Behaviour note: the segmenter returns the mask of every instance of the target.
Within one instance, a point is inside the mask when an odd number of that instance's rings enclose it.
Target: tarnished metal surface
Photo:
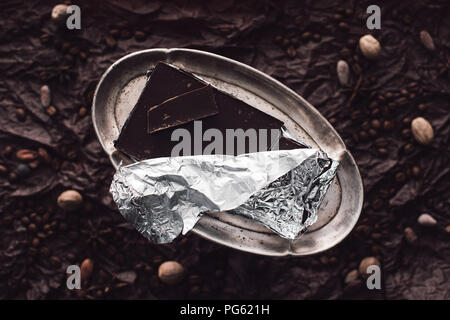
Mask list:
[[[129,163],[129,159],[114,149],[112,141],[117,138],[120,129],[137,99],[145,83],[145,72],[159,61],[169,62],[199,76],[220,89],[231,94],[255,107],[280,119],[294,136],[312,147],[321,149],[340,163],[336,178],[332,183],[319,209],[317,222],[299,239],[293,241],[281,238],[262,225],[239,216],[222,213],[217,213],[203,216],[192,231],[208,239],[240,250],[267,255],[307,255],[325,250],[337,244],[351,231],[357,220],[361,211],[363,194],[361,178],[353,158],[338,135],[332,127],[318,112],[315,108],[294,92],[274,79],[244,64],[210,53],[188,49],[151,49],[133,53],[117,61],[104,74],[96,90],[92,110],[95,129],[102,145],[116,167],[122,161]]]

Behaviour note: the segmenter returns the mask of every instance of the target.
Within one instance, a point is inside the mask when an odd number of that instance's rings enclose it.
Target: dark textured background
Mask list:
[[[55,1],[7,1],[0,3],[0,163],[3,167],[0,179],[0,298],[231,298],[334,299],[338,298],[445,299],[450,298],[450,233],[444,229],[450,224],[449,122],[450,98],[449,66],[450,15],[448,1],[376,2],[382,9],[382,29],[372,32],[383,45],[382,58],[370,63],[360,53],[356,42],[366,32],[364,12],[370,3],[350,1],[243,1],[150,1],[77,1],[82,10],[82,29],[78,31],[57,30],[50,20],[50,13]],[[150,244],[125,222],[115,208],[108,190],[114,171],[96,139],[89,111],[95,86],[103,72],[117,59],[133,51],[155,47],[189,47],[217,53],[248,64],[280,80],[315,105],[340,133],[359,165],[365,188],[365,204],[359,222],[349,237],[338,246],[320,255],[302,258],[269,258],[243,253],[217,245],[190,234],[170,245],[158,246]],[[345,275],[367,256],[376,256],[382,263],[382,291],[369,291],[359,279],[350,285],[344,283]],[[70,292],[65,285],[65,267],[70,264],[80,264],[86,257],[94,260],[94,272],[85,290]],[[415,116],[425,116],[435,128],[435,140],[428,148],[417,144],[406,129]],[[187,270],[186,278],[176,286],[164,286],[156,276],[160,262],[171,259],[181,262]],[[85,198],[84,208],[72,213],[63,213],[55,205],[58,193],[69,188],[78,190]],[[15,151],[22,149],[46,149],[52,159],[33,163],[31,172],[15,158]],[[338,84],[335,69],[339,58],[348,61],[352,69],[352,86],[344,89]],[[44,83],[50,86],[57,114],[50,117],[40,103],[39,90]],[[428,52],[419,41],[419,31],[428,29],[438,49]],[[415,221],[421,212],[429,212],[439,221],[434,228],[424,228]],[[419,237],[415,245],[406,244],[403,229],[410,226]],[[135,273],[137,277],[134,283],[126,283]],[[39,230],[29,230],[32,222]],[[304,32],[312,32],[311,40]]]

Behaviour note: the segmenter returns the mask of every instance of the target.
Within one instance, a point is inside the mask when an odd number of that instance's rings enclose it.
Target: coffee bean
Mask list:
[[[371,111],[371,116],[376,116],[380,114],[380,109],[378,108],[376,108]]]
[[[51,161],[50,155],[48,153],[44,148],[38,148],[38,154],[39,158],[46,162],[46,163],[50,163]]]
[[[400,106],[406,105],[408,103],[408,99],[404,97],[400,97],[402,98],[398,98],[396,101],[396,103]]]
[[[377,131],[374,129],[372,128],[368,130],[368,132],[369,136],[373,137],[377,136]]]
[[[408,227],[407,226],[404,230],[404,232],[405,240],[410,244],[415,244],[417,242],[418,238],[416,234],[412,228]]]
[[[374,210],[378,210],[382,208],[383,204],[383,200],[379,198],[375,199],[372,203],[372,207]]]
[[[405,125],[410,126],[412,119],[409,117],[405,117],[404,119],[403,117],[402,123]]]
[[[371,126],[375,129],[379,129],[381,126],[381,122],[377,119],[373,119],[371,122]]]
[[[27,149],[21,149],[16,152],[16,157],[19,161],[28,162],[35,160],[38,156],[37,152]]]
[[[413,144],[409,143],[405,145],[404,148],[404,152],[407,154],[409,154],[413,152],[414,148]]]
[[[295,57],[297,53],[295,47],[291,46],[290,45],[287,49],[287,53],[289,57],[293,58]]]
[[[32,246],[36,247],[39,246],[40,240],[38,238],[34,238],[32,241]]]
[[[446,230],[444,231],[450,234],[450,225],[446,226],[444,230]]]
[[[11,146],[6,146],[3,150],[3,154],[5,157],[9,157],[11,154],[13,150]]]
[[[134,34],[135,39],[140,42],[143,41],[145,41],[146,37],[146,34],[144,32],[140,31],[136,31]]]
[[[402,89],[400,92],[403,96],[407,96],[408,95],[408,91],[406,89]]]
[[[419,166],[415,165],[412,168],[412,172],[413,176],[417,177],[420,176],[421,172],[421,170]]]
[[[7,167],[6,167],[2,165],[0,165],[0,175],[2,176],[6,176],[8,174],[8,170]]]
[[[360,118],[361,114],[361,111],[360,110],[356,110],[352,112],[351,115],[351,119],[354,120],[358,120],[356,119]]]
[[[361,124],[361,128],[365,130],[368,130],[370,127],[370,125],[368,121],[365,121]]]
[[[297,47],[299,44],[299,39],[297,38],[292,38],[291,37],[290,42],[294,47]]]
[[[132,34],[130,31],[131,30],[124,29],[122,30],[121,30],[120,34],[120,38],[124,40],[127,40],[131,38]]]
[[[118,38],[120,35],[120,31],[117,29],[114,28],[109,30],[109,34],[115,38]]]
[[[386,156],[388,154],[388,150],[385,148],[378,148],[377,151],[380,156]]]
[[[375,145],[378,147],[386,147],[388,143],[388,141],[384,138],[379,138],[375,140]]]
[[[346,16],[350,16],[353,15],[353,10],[348,8],[344,10],[344,12]]]
[[[349,29],[349,25],[345,22],[340,22],[338,25],[338,26],[341,30],[345,31]]]
[[[286,38],[284,38],[282,42],[282,46],[285,47],[286,47],[290,44],[290,40]]]
[[[321,40],[321,38],[320,34],[314,34],[313,36],[313,40],[317,42]]]
[[[283,39],[281,35],[278,35],[274,38],[274,42],[280,44],[281,44],[281,43]]]
[[[383,123],[383,129],[387,131],[392,130],[394,126],[392,121],[386,120]]]
[[[302,39],[304,40],[308,40],[312,37],[312,33],[307,31],[308,32],[304,32],[301,36]]]
[[[35,232],[37,229],[36,225],[33,223],[32,223],[28,225],[28,230],[31,232]]]
[[[435,45],[433,39],[429,33],[425,30],[424,30],[420,32],[420,39],[425,48],[426,48],[431,51],[434,51],[435,49]]]
[[[16,111],[16,118],[20,121],[22,122],[26,120],[26,113],[24,109],[22,108],[17,108]]]
[[[361,131],[359,134],[359,138],[363,141],[367,141],[369,137],[368,133],[365,131]]]
[[[343,15],[338,13],[337,13],[335,14],[334,14],[331,16],[333,20],[337,20],[338,21],[343,19]]]
[[[392,92],[388,92],[385,94],[385,98],[388,99],[392,99],[393,97],[393,93]]]
[[[399,183],[403,183],[406,179],[406,177],[404,173],[403,172],[399,172],[395,174],[395,181]]]
[[[113,37],[109,36],[106,36],[105,39],[106,45],[110,48],[114,48],[116,45],[116,41]]]
[[[373,257],[365,257],[361,262],[359,266],[359,272],[361,276],[365,278],[369,277],[372,273],[367,270],[370,266],[374,265],[380,267],[381,267],[381,264],[377,258]]]
[[[46,110],[47,114],[52,117],[53,116],[57,113],[57,109],[53,106],[49,106]]]
[[[422,103],[423,104],[420,104],[417,106],[418,110],[423,112],[424,111],[426,110],[426,105]]]
[[[378,107],[379,103],[378,105],[378,101],[372,101],[369,106],[370,109],[374,109]]]

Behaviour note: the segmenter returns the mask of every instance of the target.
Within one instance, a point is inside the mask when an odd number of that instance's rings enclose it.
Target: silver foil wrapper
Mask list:
[[[316,149],[307,148],[290,150],[258,152],[236,156],[218,155],[202,155],[151,159],[120,167],[114,176],[110,190],[121,214],[140,232],[147,238],[156,243],[167,243],[172,241],[181,233],[185,234],[192,229],[204,213],[225,211],[252,219],[261,223],[283,237],[289,239],[296,239],[311,225],[317,220],[317,211],[330,184],[336,173],[338,162],[328,158],[325,153]]]

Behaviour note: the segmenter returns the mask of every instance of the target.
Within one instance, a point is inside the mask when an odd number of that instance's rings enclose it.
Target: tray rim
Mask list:
[[[191,54],[197,54],[205,56],[209,58],[220,60],[225,63],[229,63],[234,65],[250,74],[283,91],[283,94],[289,95],[294,101],[298,101],[309,109],[308,111],[327,125],[327,129],[332,131],[334,137],[336,138],[342,149],[340,153],[349,158],[350,163],[356,170],[356,175],[357,183],[360,187],[361,191],[357,200],[357,206],[353,221],[343,233],[332,241],[325,247],[317,248],[306,253],[293,251],[292,248],[294,241],[289,241],[289,244],[284,251],[269,251],[254,247],[243,247],[228,241],[212,236],[201,227],[200,222],[191,230],[195,233],[206,239],[237,250],[261,255],[272,256],[304,256],[316,254],[327,250],[335,246],[345,239],[353,229],[358,220],[362,210],[364,198],[364,191],[363,184],[360,172],[356,162],[352,155],[346,147],[341,137],[334,128],[328,121],[315,107],[294,91],[276,79],[248,65],[232,59],[216,54],[201,50],[181,48],[151,48],[137,51],[127,54],[120,58],[104,71],[96,87],[92,104],[91,113],[94,130],[103,149],[108,155],[113,166],[117,168],[116,160],[112,159],[113,152],[109,152],[101,136],[96,115],[97,94],[100,89],[102,84],[111,72],[122,62],[133,57],[149,53],[162,54],[169,58],[172,53],[185,52]],[[220,221],[205,214],[201,220],[215,222]],[[257,232],[221,222],[230,227],[236,228],[250,232]],[[326,225],[314,231],[315,232],[326,226]],[[333,217],[330,222],[335,218]]]

